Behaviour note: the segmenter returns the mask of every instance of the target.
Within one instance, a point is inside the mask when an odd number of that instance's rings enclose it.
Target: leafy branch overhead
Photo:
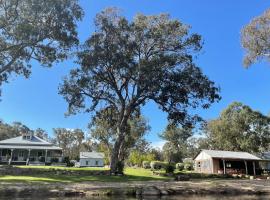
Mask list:
[[[251,20],[251,22],[245,26],[242,30],[241,35],[241,40],[243,48],[246,50],[246,54],[244,58],[244,65],[247,67],[256,62],[257,61],[265,60],[269,62],[270,60],[270,47],[269,49],[270,43],[270,9],[268,9],[261,15]]]
[[[79,44],[76,27],[77,27],[76,22],[82,18],[83,12],[78,4],[77,0],[63,0],[59,1],[51,0],[0,0],[0,83],[0,87],[4,82],[8,82],[10,76],[15,75],[23,75],[26,77],[30,76],[32,61],[37,61],[44,66],[50,67],[53,62],[66,59],[71,48]]]

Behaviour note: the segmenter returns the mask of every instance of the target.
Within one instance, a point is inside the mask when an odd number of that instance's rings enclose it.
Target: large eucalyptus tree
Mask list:
[[[28,78],[31,72],[31,66],[34,60],[39,62],[42,66],[51,66],[53,62],[62,60],[67,58],[67,54],[71,48],[79,43],[77,36],[76,25],[77,20],[81,19],[83,12],[79,5],[77,0],[5,0],[0,0],[0,87],[5,82],[9,81],[10,76],[15,75],[22,75]]]
[[[153,16],[147,16],[139,14],[131,21],[122,16],[120,16],[116,9],[110,8],[98,13],[95,19],[95,31],[85,43],[82,51],[78,53],[78,61],[79,67],[71,71],[69,76],[65,78],[63,83],[60,88],[60,92],[69,104],[68,109],[68,114],[74,114],[80,111],[90,112],[94,115],[102,109],[113,108],[114,113],[117,117],[116,126],[117,133],[111,156],[111,173],[116,172],[122,149],[125,145],[125,137],[128,132],[128,122],[131,116],[141,107],[150,101],[155,102],[161,110],[168,113],[168,118],[174,122],[189,125],[200,118],[196,115],[190,115],[188,112],[189,108],[197,108],[200,106],[207,108],[214,102],[220,98],[218,94],[219,89],[215,86],[214,82],[210,81],[195,64],[193,60],[193,54],[199,52],[201,48],[201,36],[197,34],[189,34],[190,27],[177,20],[171,19],[168,15],[164,14]]]

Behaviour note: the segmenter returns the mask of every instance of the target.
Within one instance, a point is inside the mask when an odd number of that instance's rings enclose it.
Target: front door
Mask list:
[[[21,149],[18,153],[18,161],[24,161],[24,151],[22,150]]]

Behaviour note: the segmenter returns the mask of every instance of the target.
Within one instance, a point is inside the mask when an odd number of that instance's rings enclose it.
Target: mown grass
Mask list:
[[[169,180],[172,178],[166,177],[153,175],[152,171],[147,169],[139,168],[126,168],[125,171],[125,175],[123,176],[119,176],[97,175],[91,175],[87,176],[83,175],[50,175],[42,174],[42,171],[41,173],[37,175],[25,176],[12,176],[8,175],[4,176],[0,176],[0,182],[24,182],[28,183],[37,182],[42,182],[46,183],[55,182],[67,183],[78,182],[91,182],[95,181],[104,182],[119,182],[142,181],[164,180]],[[36,166],[23,166],[23,168],[27,168],[25,167],[31,168],[48,169],[52,169],[52,168],[56,169],[65,170],[102,170],[102,168],[72,168],[62,167]],[[108,170],[107,168],[103,168],[103,170]]]
[[[20,165],[22,166],[17,166],[15,167],[24,168],[40,169],[44,169],[44,170],[48,169],[63,170],[80,171],[100,171],[109,170],[109,168],[101,167],[81,167],[83,168],[72,167],[56,166],[32,166]]]

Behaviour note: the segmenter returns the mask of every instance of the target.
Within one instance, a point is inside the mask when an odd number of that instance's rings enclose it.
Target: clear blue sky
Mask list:
[[[221,89],[222,100],[207,110],[200,110],[200,114],[206,119],[211,119],[217,117],[221,110],[228,106],[232,101],[240,101],[265,114],[270,114],[270,66],[266,63],[259,63],[254,65],[249,69],[243,68],[242,64],[243,50],[240,45],[240,29],[254,17],[261,14],[265,10],[270,7],[270,1],[266,0],[206,0],[202,1],[198,0],[128,0],[81,0],[81,4],[86,13],[82,23],[77,24],[80,38],[83,42],[90,35],[93,30],[93,19],[96,13],[109,6],[115,6],[123,9],[123,14],[130,19],[137,13],[151,14],[168,13],[174,18],[176,18],[192,26],[192,32],[196,32],[202,35],[205,43],[203,49],[196,62],[200,65],[204,73],[208,75]],[[62,96],[58,95],[58,87],[63,77],[68,74],[69,70],[75,66],[71,61],[67,61],[49,69],[41,68],[36,63],[33,67],[33,72],[30,79],[27,80],[20,77],[13,77],[9,84],[5,84],[3,88],[2,99],[0,103],[0,118],[9,123],[16,121],[20,121],[33,129],[40,127],[46,130],[51,134],[53,128],[59,127],[74,128],[80,128],[85,130],[89,121],[89,116],[84,114],[80,114],[76,116],[64,117],[67,105]],[[151,133],[146,137],[156,145],[160,140],[157,135],[163,130],[167,123],[165,114],[158,110],[156,106],[151,103],[144,107],[143,112],[148,119],[152,128]]]

